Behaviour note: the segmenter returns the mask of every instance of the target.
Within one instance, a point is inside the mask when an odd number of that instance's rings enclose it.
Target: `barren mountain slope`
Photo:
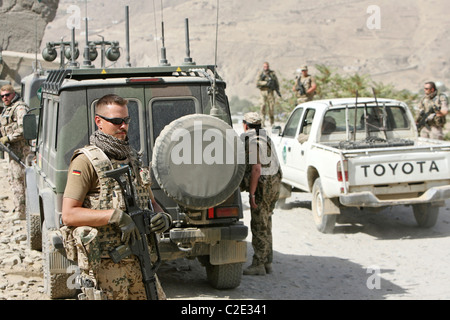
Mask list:
[[[319,1],[289,0],[280,1],[258,0],[226,0],[219,3],[218,60],[219,71],[228,83],[230,96],[236,95],[250,99],[259,96],[253,82],[263,62],[267,60],[278,73],[280,78],[292,79],[301,64],[308,64],[313,74],[315,64],[325,64],[335,68],[339,72],[370,74],[374,80],[395,84],[398,89],[405,88],[415,92],[421,88],[424,81],[431,80],[447,83],[450,79],[448,52],[450,40],[450,20],[446,17],[450,7],[450,2],[442,0],[421,1],[411,0],[396,2],[386,0],[378,1],[374,12],[370,2],[358,0]],[[136,0],[122,1],[91,0],[87,4],[90,40],[99,40],[99,34],[110,40],[118,40],[125,50],[125,7],[129,6],[130,13],[131,65],[154,65],[159,62],[161,42],[161,19],[165,21],[165,43],[169,63],[176,64],[185,60],[184,19],[189,18],[191,56],[197,64],[214,63],[216,1],[188,0],[140,1]],[[70,38],[70,32],[66,25],[67,20],[74,14],[66,10],[71,5],[79,6],[82,20],[86,15],[85,3],[73,0],[60,1],[56,18],[47,27],[41,47],[47,42],[58,40],[64,36],[66,40]],[[84,44],[84,21],[81,21],[81,29],[77,31],[77,40]],[[125,51],[119,63],[125,65]],[[165,7],[161,13],[161,1]]]

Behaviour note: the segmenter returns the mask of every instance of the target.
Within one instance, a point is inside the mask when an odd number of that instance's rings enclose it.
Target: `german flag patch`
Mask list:
[[[74,175],[80,176],[81,175],[81,171],[77,170],[73,170],[72,173]]]

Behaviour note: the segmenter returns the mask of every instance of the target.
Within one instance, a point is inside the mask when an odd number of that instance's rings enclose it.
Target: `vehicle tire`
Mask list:
[[[439,213],[439,207],[435,206],[431,206],[428,202],[424,204],[417,204],[413,205],[413,211],[415,219],[417,223],[420,227],[426,228],[430,228],[434,226],[436,224]]]
[[[50,260],[56,260],[54,256],[61,255],[60,253],[56,251],[50,240],[48,235],[48,231],[44,225],[42,227],[42,242],[43,246],[42,251],[43,261],[43,272],[44,292],[52,299],[69,298],[73,298],[77,291],[75,288],[71,289],[69,288],[68,283],[69,277],[73,277],[73,273],[55,273],[50,270]]]
[[[205,267],[206,267],[207,279],[211,286],[217,289],[233,289],[239,286],[241,281],[242,273],[242,269],[243,263],[234,263],[218,265],[212,265],[208,262]]]
[[[27,214],[27,244],[30,250],[42,251],[42,239],[41,222],[40,215],[31,214],[27,209],[26,216]]]
[[[195,114],[182,117],[173,121],[162,130],[155,142],[152,160],[152,169],[156,180],[165,193],[179,204],[188,208],[200,210],[211,208],[223,202],[231,196],[239,186],[245,172],[245,165],[242,161],[243,144],[236,132],[225,122],[215,117],[201,114]],[[221,150],[214,150],[214,159],[204,158],[212,152],[209,140],[195,141],[206,137],[206,133],[217,134],[211,140],[217,139],[217,145],[223,146]]]
[[[325,233],[332,233],[334,229],[337,215],[333,214],[324,214],[324,200],[325,200],[322,187],[320,178],[317,178],[314,183],[313,187],[312,196],[312,212],[314,220],[316,227],[320,232]]]

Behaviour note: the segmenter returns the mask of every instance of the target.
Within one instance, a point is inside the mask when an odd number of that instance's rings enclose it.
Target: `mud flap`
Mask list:
[[[213,265],[217,265],[233,263],[242,263],[246,262],[247,256],[247,242],[243,241],[223,240],[215,244],[210,246],[210,263]]]
[[[325,198],[324,201],[324,209],[323,207],[324,214],[340,214],[341,212],[339,206],[339,202],[337,198],[331,198],[333,199],[327,198]]]

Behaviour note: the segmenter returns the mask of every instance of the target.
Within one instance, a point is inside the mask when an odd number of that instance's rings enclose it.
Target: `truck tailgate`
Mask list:
[[[367,151],[356,154],[349,152],[344,152],[344,155],[347,159],[349,182],[349,186],[366,185],[378,185],[398,183],[403,183],[449,179],[450,178],[449,169],[450,166],[449,161],[450,153],[446,150],[429,150],[426,152],[413,148],[399,148],[398,150],[382,151]]]

